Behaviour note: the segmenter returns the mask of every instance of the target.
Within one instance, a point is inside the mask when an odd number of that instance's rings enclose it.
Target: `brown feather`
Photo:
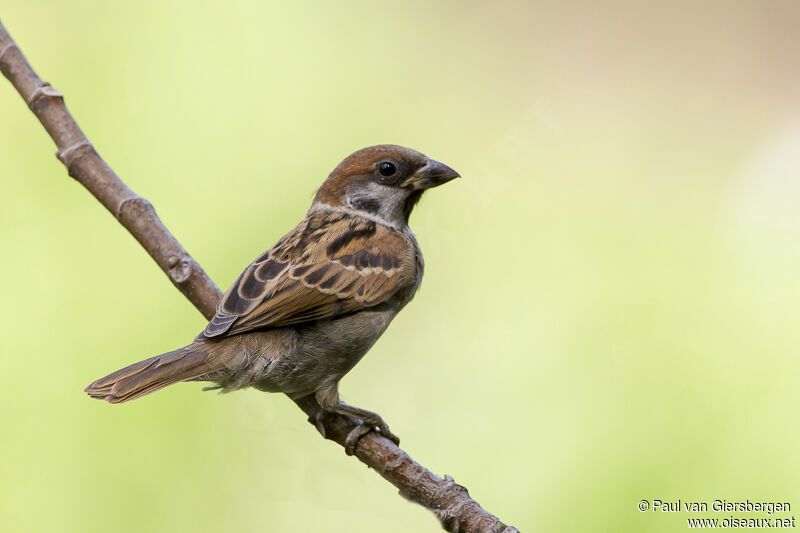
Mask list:
[[[122,403],[145,395],[177,382],[194,378],[218,369],[222,361],[217,360],[217,365],[209,364],[208,353],[197,344],[193,344],[188,347],[170,352],[133,364],[96,381],[88,386],[85,390],[92,397],[105,400],[111,403]]]
[[[350,313],[385,302],[398,290],[414,282],[417,261],[415,248],[410,239],[398,232],[368,219],[353,215],[320,212],[313,213],[269,250],[248,266],[224,295],[213,318],[204,331],[206,338],[232,335],[267,327],[281,327]]]

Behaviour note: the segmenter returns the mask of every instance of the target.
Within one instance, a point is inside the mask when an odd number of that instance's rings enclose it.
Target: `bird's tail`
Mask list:
[[[111,403],[121,403],[138,398],[172,384],[204,375],[217,369],[209,363],[209,353],[199,346],[193,344],[186,347],[147,359],[131,365],[115,372],[90,384],[85,390],[92,398],[103,399]]]

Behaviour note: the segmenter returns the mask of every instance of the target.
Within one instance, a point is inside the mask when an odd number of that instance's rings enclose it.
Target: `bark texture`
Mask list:
[[[12,84],[47,131],[58,148],[57,155],[71,176],[79,182],[109,210],[151,256],[172,282],[206,318],[210,319],[222,294],[216,285],[166,228],[156,214],[152,205],[129,188],[97,153],[66,108],[62,94],[48,83],[41,80],[32,69],[20,50],[0,22],[0,70]],[[370,433],[360,439],[354,455],[399,489],[401,495],[431,510],[438,517],[445,531],[464,533],[479,532],[510,533],[519,532],[516,528],[503,524],[499,519],[482,508],[468,493],[466,488],[455,483],[449,475],[442,479],[415,461],[405,452],[388,439],[376,433]],[[345,417],[326,413],[321,420],[323,436],[343,446],[347,435],[356,423]],[[318,412],[318,406],[312,396],[294,400],[310,418]]]

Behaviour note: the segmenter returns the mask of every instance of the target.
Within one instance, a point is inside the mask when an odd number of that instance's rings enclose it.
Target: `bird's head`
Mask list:
[[[411,211],[425,190],[445,183],[460,176],[455,170],[412,149],[394,145],[378,145],[359,150],[346,158],[336,167],[319,189],[314,200],[315,205],[321,204],[358,211],[385,221],[391,225],[406,226]]]

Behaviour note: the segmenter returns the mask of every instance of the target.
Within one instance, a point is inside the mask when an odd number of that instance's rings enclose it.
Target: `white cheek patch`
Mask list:
[[[402,188],[383,185],[373,182],[369,182],[349,190],[347,196],[347,203],[352,209],[367,213],[384,221],[388,226],[401,227],[405,225],[405,220],[403,211],[406,199],[412,191]]]

